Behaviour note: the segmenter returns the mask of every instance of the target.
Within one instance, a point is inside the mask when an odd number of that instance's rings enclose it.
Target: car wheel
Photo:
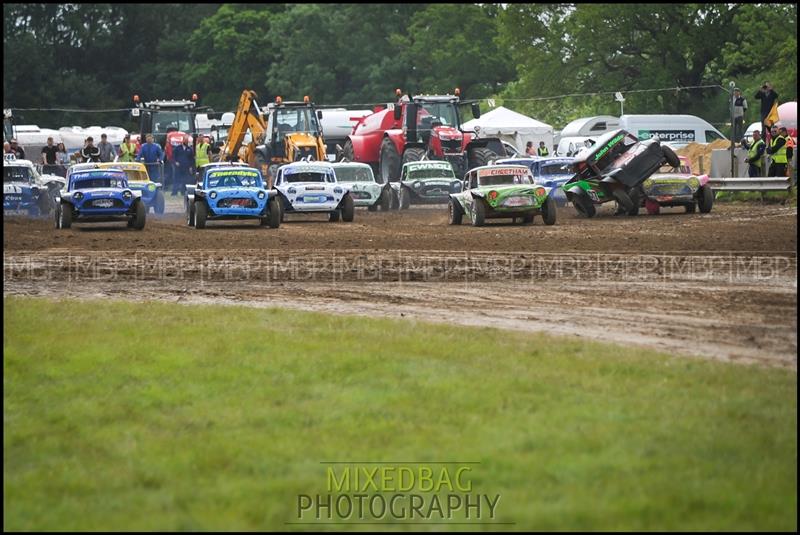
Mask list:
[[[700,212],[703,213],[709,213],[712,208],[714,199],[714,195],[713,191],[710,186],[706,185],[700,187],[699,192],[697,204]]]
[[[473,226],[479,227],[485,225],[486,208],[484,203],[482,199],[476,198],[473,205],[473,217],[472,222]]]
[[[187,226],[191,227],[195,226],[195,207],[193,202],[191,203],[187,203],[186,214],[187,212]]]
[[[367,208],[369,212],[373,212],[377,211],[378,207],[379,201],[376,201],[376,203],[369,205]]]
[[[630,197],[626,192],[621,189],[616,189],[612,191],[612,195],[617,202],[618,206],[618,214],[624,213],[627,214],[633,211],[633,202]]]
[[[684,206],[686,214],[687,213],[695,213],[696,209],[696,204],[693,202]]]
[[[340,218],[340,214],[339,210],[334,210],[329,213],[329,222],[338,222]]]
[[[279,228],[280,224],[281,224],[282,214],[280,203],[277,197],[272,197],[268,202],[268,215],[266,219],[268,225],[272,228]]]
[[[405,187],[401,187],[399,195],[399,207],[401,210],[405,210],[409,209],[410,205],[410,193]]]
[[[667,146],[662,145],[661,147],[662,153],[667,164],[673,167],[679,167],[681,163],[680,159],[673,149]]]
[[[642,201],[642,196],[639,188],[634,188],[630,190],[629,195],[632,205],[631,209],[627,211],[627,216],[638,216]]]
[[[53,207],[53,201],[49,194],[42,192],[39,196],[37,200],[37,204],[38,214],[36,215],[46,216],[50,214]]]
[[[352,198],[349,194],[346,194],[342,200],[341,215],[343,222],[352,222],[354,219],[354,202]]]
[[[557,210],[555,202],[552,197],[548,196],[545,202],[542,207],[542,214],[543,222],[547,225],[552,225],[556,223]]]
[[[68,203],[61,203],[58,211],[59,213],[59,228],[63,229],[67,229],[71,228],[72,220],[72,206]]]
[[[592,218],[596,213],[596,209],[588,195],[582,189],[577,193],[573,193],[571,197],[571,201],[577,212],[587,218]]]
[[[147,209],[143,201],[139,200],[135,202],[136,204],[135,214],[131,226],[136,230],[141,230],[145,227]]]
[[[399,209],[399,201],[398,196],[399,195],[395,194],[394,190],[390,190],[390,208],[391,210],[395,210]]]
[[[449,201],[449,225],[460,225],[462,221],[463,212],[459,203],[451,198]]]
[[[159,215],[163,215],[165,211],[165,199],[162,191],[158,190],[156,193],[153,205],[154,212]]]
[[[206,204],[202,201],[198,201],[194,203],[195,217],[194,215],[195,228],[199,229],[203,229],[206,227],[206,223],[208,215],[208,208]]]
[[[391,209],[392,199],[392,193],[390,188],[384,188],[384,190],[382,191],[379,204],[382,211],[388,211]]]
[[[658,202],[646,198],[645,202],[645,206],[646,210],[649,215],[658,215],[660,212],[660,206]]]

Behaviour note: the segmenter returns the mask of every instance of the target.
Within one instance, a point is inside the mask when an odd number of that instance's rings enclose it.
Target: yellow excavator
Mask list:
[[[245,89],[241,95],[235,117],[228,131],[227,139],[220,149],[217,161],[229,161],[239,159],[261,170],[270,188],[278,167],[284,164],[305,159],[324,161],[326,157],[325,145],[319,121],[323,113],[316,109],[307,95],[302,102],[284,102],[279,95],[273,103],[268,104],[265,109],[258,106],[256,92]],[[248,130],[250,134],[250,140],[245,144]]]

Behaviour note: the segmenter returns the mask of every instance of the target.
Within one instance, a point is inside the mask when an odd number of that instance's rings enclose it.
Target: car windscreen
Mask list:
[[[408,171],[408,178],[413,180],[416,179],[443,178],[454,179],[455,177],[452,167],[448,166],[447,167],[441,166],[436,167],[420,168],[410,168]]]
[[[542,163],[539,170],[539,176],[548,176],[571,175],[575,175],[574,164],[563,162],[555,162],[553,163]]]
[[[223,170],[219,171],[212,171],[208,173],[206,181],[206,187],[210,188],[221,187],[261,187],[262,183],[261,179],[257,171],[235,170]]]
[[[337,181],[342,182],[375,182],[375,179],[371,169],[362,167],[337,167],[335,170]]]
[[[285,174],[285,181],[289,183],[314,182],[324,183],[330,181],[326,173],[318,172],[299,172],[295,173]]]
[[[516,185],[527,184],[533,184],[530,172],[526,169],[493,169],[480,172],[478,177],[480,186]]]
[[[189,132],[194,130],[191,128],[192,116],[190,112],[182,111],[157,111],[153,113],[153,133],[158,134],[162,134],[167,133],[168,129],[174,128],[182,132]]]
[[[31,169],[27,167],[17,166],[4,166],[4,183],[9,182],[28,182],[32,179]]]
[[[123,188],[127,187],[125,180],[105,177],[95,178],[77,179],[72,182],[72,190],[88,189],[93,188]]]

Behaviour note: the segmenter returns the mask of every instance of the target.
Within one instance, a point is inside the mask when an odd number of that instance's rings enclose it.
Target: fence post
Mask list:
[[[704,158],[701,154],[701,156],[699,156],[699,172],[701,175],[704,174]]]

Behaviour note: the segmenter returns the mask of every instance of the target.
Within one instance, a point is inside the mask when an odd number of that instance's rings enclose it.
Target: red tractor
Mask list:
[[[488,164],[491,160],[506,156],[500,140],[495,138],[476,138],[475,134],[462,131],[458,105],[471,104],[473,116],[477,119],[480,115],[479,104],[460,101],[459,90],[455,89],[455,95],[419,95],[409,99],[407,95],[402,97],[393,109],[385,109],[359,119],[347,139],[341,152],[342,159],[370,164],[376,175],[385,183],[399,180],[403,163],[425,159],[450,162],[457,176],[461,178],[469,169]],[[398,88],[397,95],[402,95]]]

